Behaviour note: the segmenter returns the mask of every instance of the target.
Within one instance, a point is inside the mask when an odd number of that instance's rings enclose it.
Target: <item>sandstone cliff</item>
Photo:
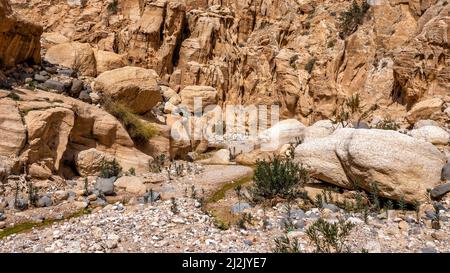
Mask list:
[[[169,0],[145,1],[136,0],[86,1],[30,1],[14,0],[14,7],[21,13],[42,24],[51,37],[88,43],[100,49],[126,55],[129,64],[153,69],[177,92],[191,85],[205,85],[217,88],[219,103],[249,103],[279,104],[282,108],[282,118],[294,117],[307,124],[333,115],[333,111],[350,95],[359,93],[367,106],[379,105],[378,115],[402,116],[416,103],[429,97],[447,95],[450,87],[449,70],[449,19],[450,5],[441,0],[419,1],[415,0],[403,1],[388,0],[370,1],[371,5],[359,24],[345,36],[339,35],[341,28],[341,13],[350,10],[352,1],[310,0],[299,1],[289,0],[220,1],[214,0],[182,1]]]
[[[27,61],[37,63],[39,63],[41,59],[41,55],[40,37],[43,30],[41,26],[23,19],[12,11],[9,0],[0,0],[0,66],[10,67],[18,63]]]

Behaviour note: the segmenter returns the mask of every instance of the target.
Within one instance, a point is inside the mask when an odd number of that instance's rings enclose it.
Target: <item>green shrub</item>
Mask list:
[[[301,252],[299,246],[298,240],[299,239],[295,238],[292,240],[286,235],[284,235],[274,239],[275,245],[274,249],[272,250],[276,253],[299,253]]]
[[[20,96],[14,92],[10,92],[7,96],[9,98],[15,101],[17,101],[21,100]]]
[[[386,118],[382,120],[384,121],[379,122],[376,126],[377,129],[389,130],[393,130],[395,131],[399,129],[400,127],[398,124],[389,117]]]
[[[114,176],[118,176],[122,170],[121,166],[119,164],[116,160],[116,159],[111,160],[113,161],[104,161],[102,164],[100,172],[100,177],[105,178],[109,178]]]
[[[148,124],[143,121],[130,109],[123,104],[111,102],[104,102],[105,109],[111,114],[117,118],[124,126],[135,143],[142,144],[147,142],[151,138],[156,135],[157,131],[152,125]]]
[[[118,10],[118,0],[113,0],[108,4],[107,9],[110,14],[117,14]]]
[[[361,6],[354,0],[349,10],[341,13],[339,18],[340,24],[339,28],[341,29],[339,34],[342,39],[344,39],[356,31],[359,25],[362,24],[365,16],[370,7],[370,5],[364,0]]]
[[[350,222],[346,222],[343,220],[332,224],[320,218],[307,228],[306,233],[310,241],[314,244],[316,248],[315,252],[320,253],[341,253],[350,252],[350,248],[347,244],[347,238],[354,226],[354,224]]]
[[[255,186],[253,189],[253,193],[256,198],[257,199],[261,197],[270,199],[276,197],[289,198],[294,194],[296,194],[296,188],[305,184],[309,181],[309,175],[306,169],[302,166],[295,162],[291,158],[275,156],[271,161],[262,160],[257,160],[256,167],[253,179],[255,182]]]
[[[130,175],[135,176],[136,174],[135,168],[133,167],[131,167],[128,172],[129,172]]]

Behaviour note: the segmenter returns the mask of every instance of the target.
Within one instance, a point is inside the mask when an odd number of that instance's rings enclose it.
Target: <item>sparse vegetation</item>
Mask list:
[[[118,0],[112,0],[112,1],[108,3],[107,8],[108,12],[111,14],[117,14],[118,10]]]
[[[170,209],[173,214],[178,214],[179,211],[178,206],[174,197],[172,197],[171,200],[171,205]]]
[[[142,120],[130,109],[126,106],[122,104],[109,101],[104,101],[105,110],[117,118],[124,126],[135,143],[140,144],[146,143],[149,139],[156,135],[157,131],[153,126]]]
[[[305,70],[310,74],[311,74],[313,69],[316,62],[316,58],[312,58],[306,63],[305,68]]]
[[[292,241],[286,234],[284,235],[274,239],[275,245],[274,249],[272,250],[276,253],[298,253],[302,252],[300,250],[299,243],[297,238],[292,239]]]
[[[395,131],[399,129],[400,127],[396,122],[389,117],[387,117],[377,124],[376,127],[378,129],[389,130],[393,130]]]
[[[354,226],[354,224],[345,221],[341,219],[339,222],[331,224],[321,218],[320,218],[307,228],[306,233],[309,239],[314,245],[316,248],[315,252],[320,253],[345,253],[350,252],[350,248],[347,244],[347,238]]]
[[[434,211],[433,217],[431,222],[432,226],[433,229],[438,230],[441,228],[441,224],[440,221],[441,219],[440,214],[440,210],[437,204],[438,203],[433,203]]]
[[[341,13],[339,19],[340,23],[339,27],[340,31],[339,35],[341,39],[344,39],[353,33],[357,30],[358,26],[362,24],[365,16],[370,7],[366,0],[363,1],[360,6],[356,0],[354,0],[349,10]]]
[[[346,99],[344,103],[339,107],[333,111],[334,119],[331,119],[334,124],[339,124],[343,127],[346,127],[353,122],[358,126],[362,120],[368,119],[372,114],[378,107],[377,105],[372,106],[365,110],[366,106],[362,104],[358,93]]]
[[[165,164],[166,159],[165,154],[162,154],[155,156],[153,161],[149,164],[150,171],[154,173],[161,173]]]
[[[10,92],[7,96],[9,98],[15,101],[20,101],[21,99],[19,95],[18,94],[14,92]]]
[[[137,175],[136,174],[135,168],[133,167],[131,167],[128,171],[129,174],[133,176]]]
[[[104,161],[102,164],[100,172],[100,177],[105,178],[109,178],[114,176],[118,176],[121,172],[122,171],[122,167],[119,164],[116,159],[111,160],[113,161]]]
[[[286,198],[295,195],[298,187],[303,185],[309,181],[309,175],[306,169],[302,166],[295,162],[291,158],[275,156],[271,161],[261,160],[257,161],[254,176],[255,186],[253,189],[254,199],[256,200],[260,198],[268,198],[270,199],[276,197]]]

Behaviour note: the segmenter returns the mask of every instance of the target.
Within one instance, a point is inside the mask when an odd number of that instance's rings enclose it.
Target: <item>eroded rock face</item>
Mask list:
[[[2,135],[9,135],[8,139],[0,139],[2,156],[19,156],[21,162],[31,167],[30,171],[38,178],[44,178],[52,174],[74,175],[63,168],[71,165],[76,166],[80,175],[94,175],[98,173],[102,159],[109,160],[116,159],[123,169],[127,170],[132,167],[138,172],[148,171],[148,165],[152,158],[138,150],[128,134],[119,121],[103,110],[97,107],[72,98],[44,91],[32,91],[24,89],[19,91],[21,100],[16,102],[8,98],[0,99],[2,106],[0,112],[1,130],[6,130]]]
[[[419,141],[411,137],[391,130],[365,129],[339,129],[328,137],[305,143],[296,148],[296,158],[311,168],[313,175],[319,179],[351,190],[353,182],[358,181],[364,189],[369,191],[372,183],[376,184],[380,191],[380,195],[388,198],[398,200],[403,198],[408,202],[426,199],[427,189],[431,189],[439,184],[441,171],[446,161],[442,153],[430,143]]]
[[[18,156],[22,149],[25,143],[26,139],[26,129],[23,123],[22,118],[17,107],[17,103],[11,99],[7,98],[2,98],[4,99],[0,99],[0,133],[1,137],[0,148],[0,155],[6,156],[11,155]]]
[[[0,66],[4,66],[9,67],[22,62],[29,61],[36,63],[40,63],[41,59],[40,50],[41,49],[40,42],[40,37],[43,31],[42,27],[34,23],[25,20],[13,12],[10,5],[9,0],[0,0]]]
[[[352,1],[348,0],[339,2],[330,0],[310,1],[274,1],[260,0],[243,2],[206,0],[202,1],[172,0],[144,1],[132,0],[120,1],[115,12],[108,11],[107,2],[98,0],[89,1],[85,6],[60,3],[49,9],[38,0],[32,0],[26,8],[16,5],[16,9],[46,26],[46,31],[63,35],[73,42],[90,43],[92,47],[126,56],[128,64],[153,69],[176,93],[191,85],[210,86],[216,89],[218,104],[276,104],[281,106],[281,119],[296,118],[308,126],[321,119],[332,118],[334,110],[353,94],[359,93],[366,107],[378,105],[377,115],[383,116],[388,114],[394,118],[405,115],[415,104],[435,96],[445,96],[449,88],[448,21],[449,6],[443,1],[378,1],[376,5],[372,5],[361,24],[354,33],[343,39],[339,35],[339,14],[349,9]],[[176,105],[172,101],[167,108],[168,113]]]

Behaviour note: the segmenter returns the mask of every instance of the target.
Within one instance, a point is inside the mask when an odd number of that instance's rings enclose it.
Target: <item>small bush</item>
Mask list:
[[[382,120],[384,121],[379,122],[376,126],[377,129],[389,130],[393,130],[395,131],[399,129],[400,127],[397,123],[390,118],[389,117],[384,119]]]
[[[100,172],[100,177],[105,178],[109,178],[114,176],[118,176],[122,170],[121,166],[119,164],[116,160],[116,159],[111,160],[113,161],[104,161],[102,164]]]
[[[354,0],[351,7],[348,11],[342,12],[339,18],[340,24],[340,32],[339,34],[342,39],[344,39],[356,31],[358,26],[363,23],[365,15],[371,6],[364,0],[361,6]]]
[[[286,235],[284,235],[274,239],[275,245],[274,249],[272,250],[276,253],[300,253],[299,243],[297,237],[292,240]]]
[[[7,96],[9,98],[15,101],[17,101],[21,100],[20,96],[14,92],[10,92]]]
[[[145,143],[157,133],[156,129],[152,126],[140,120],[138,116],[130,109],[123,104],[111,102],[109,101],[104,104],[106,110],[111,114],[117,118],[124,126],[128,132],[130,136],[136,144],[141,144]]]
[[[315,58],[311,58],[305,66],[305,69],[310,75],[312,71],[316,62],[316,59]]]
[[[118,0],[113,0],[108,4],[107,9],[110,14],[117,14],[118,10]]]
[[[133,167],[131,167],[128,172],[129,172],[130,175],[135,176],[136,174],[135,168]]]
[[[341,253],[350,252],[350,248],[347,244],[346,240],[354,226],[354,224],[340,220],[339,222],[331,224],[321,218],[320,218],[307,228],[306,233],[310,241],[314,244],[316,248],[315,252],[320,253]]]
[[[255,197],[273,198],[276,197],[289,198],[296,193],[296,188],[305,184],[309,181],[309,175],[306,169],[302,166],[295,162],[291,158],[278,156],[273,158],[271,162],[258,160],[256,164],[256,167],[253,179],[255,182],[255,187],[253,190]]]

